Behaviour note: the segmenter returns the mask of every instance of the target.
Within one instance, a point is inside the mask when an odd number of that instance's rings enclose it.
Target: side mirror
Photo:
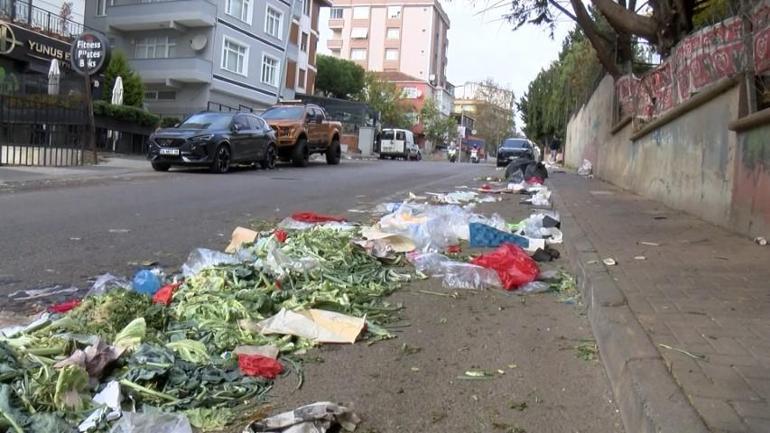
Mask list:
[[[180,123],[175,123],[173,126],[173,128],[178,128],[180,125]]]
[[[239,124],[235,123],[233,123],[232,128],[231,128],[233,132],[237,133],[241,129]]]

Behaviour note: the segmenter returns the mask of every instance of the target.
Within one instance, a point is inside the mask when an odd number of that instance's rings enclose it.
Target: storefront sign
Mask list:
[[[0,56],[22,61],[30,64],[31,69],[43,72],[47,71],[51,59],[58,59],[63,67],[69,67],[70,57],[70,44],[65,41],[45,35],[11,23],[0,21]]]
[[[96,33],[83,33],[73,41],[71,51],[71,64],[73,69],[81,75],[91,76],[100,72],[105,68],[109,60],[110,49],[108,41],[103,35]]]

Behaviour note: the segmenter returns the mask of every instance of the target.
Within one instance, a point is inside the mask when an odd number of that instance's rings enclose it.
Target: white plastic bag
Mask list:
[[[589,160],[585,159],[584,159],[580,167],[577,171],[578,175],[585,176],[590,176],[592,173],[592,164]]]
[[[528,283],[523,286],[519,287],[516,291],[517,294],[522,295],[541,293],[547,292],[551,290],[551,286],[547,283],[542,281],[534,281],[529,283]]]
[[[118,289],[132,290],[132,283],[127,279],[123,277],[119,277],[109,273],[107,273],[97,277],[91,288],[87,293],[86,296],[97,295],[103,294],[113,289]]]
[[[291,217],[287,217],[278,224],[278,228],[289,230],[308,230],[317,227],[321,227],[326,229],[345,230],[351,230],[355,228],[353,224],[345,222],[337,222],[333,221],[329,222],[311,223],[304,222],[295,220]]]
[[[501,288],[502,286],[496,271],[471,264],[454,261],[443,255],[436,253],[415,253],[407,255],[408,260],[413,264],[418,271],[430,276],[437,277],[442,277],[442,283],[443,287],[453,289],[470,289]]]
[[[124,413],[122,417],[113,427],[109,433],[192,433],[192,428],[185,414],[179,413],[168,413],[152,408],[145,406],[142,412]]]
[[[206,268],[222,264],[236,264],[241,263],[240,259],[232,255],[208,249],[199,248],[192,251],[189,255],[187,260],[182,267],[182,273],[187,278],[194,276],[202,270]]]

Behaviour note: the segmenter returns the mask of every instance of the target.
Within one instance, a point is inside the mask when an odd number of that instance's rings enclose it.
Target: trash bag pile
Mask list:
[[[399,307],[382,299],[412,277],[413,271],[399,266],[400,260],[384,262],[352,242],[360,235],[360,228],[351,229],[345,222],[302,215],[296,227],[258,233],[242,228],[237,229],[228,253],[201,249],[193,251],[179,274],[166,276],[159,270],[147,269],[138,272],[131,281],[111,275],[100,276],[85,298],[58,305],[27,326],[0,330],[0,431],[25,432],[188,432],[192,426],[201,431],[215,430],[237,422],[254,420],[254,412],[277,376],[299,368],[295,357],[316,344],[328,342],[353,342],[362,337],[377,340],[391,337],[382,326]]]

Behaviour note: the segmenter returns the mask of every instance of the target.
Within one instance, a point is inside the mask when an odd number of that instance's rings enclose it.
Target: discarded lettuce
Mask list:
[[[146,334],[146,323],[144,318],[140,317],[135,319],[132,321],[116,335],[113,345],[117,348],[123,350],[131,350],[135,348],[139,345]]]
[[[174,351],[183,360],[196,364],[201,364],[208,363],[210,359],[206,346],[202,342],[187,339],[167,343],[166,347]]]
[[[56,385],[54,397],[54,403],[59,410],[64,411],[81,411],[88,407],[91,396],[85,393],[89,385],[89,376],[85,369],[79,366],[69,365],[60,370]]]

